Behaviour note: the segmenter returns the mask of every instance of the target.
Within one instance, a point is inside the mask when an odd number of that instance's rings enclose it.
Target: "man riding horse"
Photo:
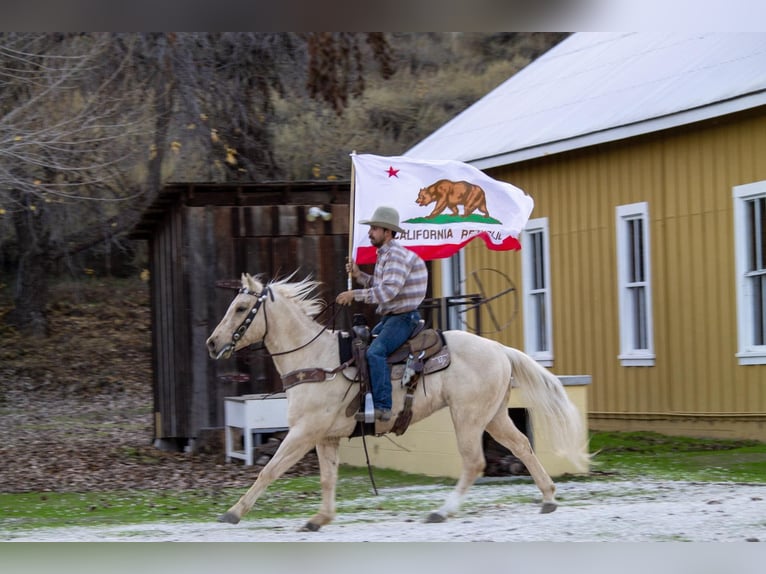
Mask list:
[[[399,214],[393,207],[379,206],[370,219],[359,222],[370,226],[368,234],[371,243],[377,250],[377,258],[373,274],[362,272],[353,260],[347,263],[346,270],[363,287],[342,292],[336,297],[336,302],[342,305],[349,305],[354,301],[377,305],[376,312],[382,317],[372,330],[373,339],[366,353],[369,369],[375,413],[375,418],[385,422],[391,419],[392,397],[388,356],[406,342],[421,319],[418,309],[426,294],[428,277],[426,265],[418,255],[402,246],[396,239],[396,234],[404,232],[399,226]]]

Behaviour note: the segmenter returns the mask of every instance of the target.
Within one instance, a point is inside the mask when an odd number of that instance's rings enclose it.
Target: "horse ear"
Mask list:
[[[243,276],[243,287],[244,287],[252,291],[257,291],[255,284],[256,282],[250,274],[246,273]]]

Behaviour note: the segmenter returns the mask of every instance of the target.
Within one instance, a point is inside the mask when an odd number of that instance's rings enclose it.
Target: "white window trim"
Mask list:
[[[761,365],[766,364],[766,346],[752,344],[753,336],[752,295],[749,282],[745,279],[747,260],[747,246],[745,234],[746,224],[746,213],[745,204],[747,200],[766,195],[766,181],[762,181],[733,187],[734,212],[735,274],[737,305],[737,317],[738,347],[736,356],[740,365]]]
[[[531,350],[532,341],[536,340],[538,334],[536,322],[528,319],[534,315],[531,293],[532,289],[533,263],[531,256],[531,250],[522,249],[522,290],[524,321],[524,336],[526,352],[540,364],[546,367],[552,367],[554,359],[553,346],[551,288],[550,259],[550,239],[548,217],[529,219],[523,233],[522,243],[528,240],[529,232],[542,232],[543,241],[544,270],[546,281],[544,296],[546,311],[545,330],[549,348],[547,351],[539,351]]]
[[[465,295],[465,284],[466,280],[464,271],[465,267],[465,257],[463,249],[456,254],[450,257],[441,260],[441,281],[442,297]],[[447,311],[450,315],[449,319],[452,330],[467,330],[465,323],[461,319],[461,310],[457,308],[453,308]],[[456,290],[455,285],[459,286]]]
[[[620,353],[618,357],[622,366],[631,367],[639,367],[654,366],[656,357],[654,349],[651,267],[650,232],[648,206],[647,202],[616,206],[616,232],[619,311]],[[626,219],[640,218],[644,223],[643,243],[643,251],[645,258],[646,307],[647,349],[631,349],[632,330],[633,326],[629,295],[627,286],[628,268],[627,270],[628,259],[625,255],[627,251],[627,234],[625,224]]]

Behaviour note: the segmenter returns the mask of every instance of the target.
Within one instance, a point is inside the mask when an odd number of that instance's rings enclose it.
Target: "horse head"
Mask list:
[[[241,277],[241,287],[238,293],[229,306],[223,317],[207,340],[208,351],[211,358],[215,359],[228,358],[237,350],[261,341],[265,337],[266,324],[263,318],[265,312],[260,312],[266,300],[270,295],[270,289],[259,280],[244,272]]]

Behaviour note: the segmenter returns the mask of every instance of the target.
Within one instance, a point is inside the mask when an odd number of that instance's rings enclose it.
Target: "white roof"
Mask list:
[[[766,33],[618,33],[577,33],[570,36],[406,152],[406,156],[423,159],[453,159],[471,163],[481,169],[498,166],[677,126],[766,104]]]

